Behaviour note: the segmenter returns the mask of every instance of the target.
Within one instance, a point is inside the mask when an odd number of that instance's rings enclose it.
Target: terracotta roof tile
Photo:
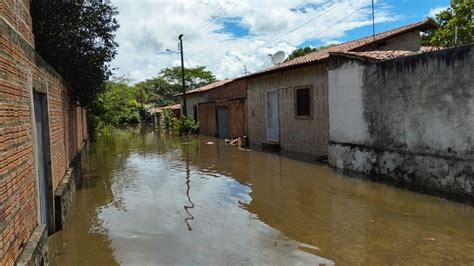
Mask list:
[[[226,84],[234,80],[230,79],[225,79],[227,80],[222,80],[211,83],[202,87],[187,91],[186,93],[187,95],[190,94],[198,93],[211,90],[217,88]],[[183,95],[181,94],[183,93],[179,94],[177,95]]]
[[[163,107],[154,107],[149,110],[150,113],[158,113],[165,109],[170,109],[172,110],[181,109],[181,104],[178,103],[178,104],[171,105]]]
[[[272,72],[307,64],[327,59],[331,53],[344,52],[352,51],[358,48],[361,48],[386,39],[417,29],[424,30],[436,27],[435,21],[428,19],[420,22],[411,24],[395,29],[360,39],[344,43],[330,47],[326,49],[319,50],[283,63],[274,66],[262,71],[246,76],[248,77],[257,76],[268,72]]]

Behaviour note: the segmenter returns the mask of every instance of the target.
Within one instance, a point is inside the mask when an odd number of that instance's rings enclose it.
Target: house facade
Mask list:
[[[248,81],[247,100],[248,110],[247,114],[248,120],[248,132],[249,140],[252,145],[273,144],[279,145],[283,150],[310,155],[316,159],[323,158],[328,155],[329,132],[330,125],[329,120],[328,95],[327,64],[330,53],[348,51],[400,51],[421,52],[421,32],[434,27],[435,23],[430,20],[426,20],[372,36],[334,46],[279,64],[260,72],[245,77]]]
[[[207,102],[210,98],[210,92],[214,89],[223,85],[231,81],[229,80],[220,80],[222,81],[217,81],[204,86],[186,92],[186,107],[187,115],[193,118],[198,122],[198,107],[199,103]],[[181,103],[181,113],[184,114],[184,103],[182,98],[182,94],[179,94],[180,99]]]
[[[0,2],[0,219],[0,265],[41,265],[47,262],[47,235],[61,228],[75,187],[75,178],[79,172],[73,167],[87,135],[86,111],[70,98],[70,89],[61,77],[34,49],[34,38],[29,6],[30,1],[12,0]]]
[[[245,136],[246,130],[246,100],[247,82],[244,78],[237,80],[226,80],[218,81],[196,89],[191,90],[186,93],[188,117],[190,116],[200,123],[200,134],[223,138],[232,138]],[[183,103],[181,98],[181,105]]]
[[[246,97],[247,83],[245,79],[239,80],[232,80],[207,92],[207,101],[199,104],[198,111],[198,116],[200,124],[200,134],[222,138],[236,138],[246,135],[246,120]]]

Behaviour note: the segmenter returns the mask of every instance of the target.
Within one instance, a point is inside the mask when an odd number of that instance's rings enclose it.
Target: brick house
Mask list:
[[[233,138],[245,135],[246,129],[246,94],[247,84],[245,79],[239,80],[227,80],[219,81],[187,92],[188,115],[193,116],[200,124],[200,133],[204,135],[214,136],[224,138]]]
[[[31,18],[29,10],[30,1],[20,0],[0,1],[0,236],[0,265],[6,265],[47,262],[46,245],[48,230],[50,233],[60,228],[67,211],[66,207],[70,199],[64,195],[70,195],[74,188],[74,169],[70,167],[82,148],[87,134],[86,111],[70,99],[71,91],[57,72],[35,52]]]
[[[323,158],[328,155],[329,130],[327,63],[330,53],[341,52],[387,51],[392,50],[416,52],[421,52],[421,32],[437,26],[431,19],[364,38],[333,46],[329,48],[313,52],[301,57],[281,63],[263,71],[241,78],[247,79],[248,85],[247,97],[248,119],[248,135],[250,144],[257,145],[268,144],[278,146],[285,150],[309,155],[315,159]]]
[[[166,109],[170,109],[175,117],[180,117],[181,113],[181,104],[173,104],[175,105],[171,105],[163,107],[154,107],[149,109],[149,112],[152,118],[153,124],[154,122],[155,127],[158,127],[160,123],[161,112]]]

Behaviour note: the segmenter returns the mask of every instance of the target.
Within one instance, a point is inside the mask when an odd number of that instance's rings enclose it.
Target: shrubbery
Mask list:
[[[174,127],[175,131],[180,135],[188,135],[192,133],[195,133],[199,128],[199,123],[195,121],[192,117],[188,116],[183,116],[178,119],[177,118]]]
[[[192,118],[188,116],[187,117],[183,116],[179,118],[175,117],[171,109],[165,109],[161,111],[160,123],[162,128],[172,130],[180,135],[188,135],[192,133],[196,132],[199,127],[199,123],[198,123]]]

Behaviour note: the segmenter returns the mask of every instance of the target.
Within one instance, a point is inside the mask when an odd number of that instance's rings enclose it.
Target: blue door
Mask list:
[[[228,109],[227,109],[219,108],[221,109],[217,109],[217,115],[218,133],[218,137],[221,138],[228,138],[230,137],[229,128],[229,120]]]

